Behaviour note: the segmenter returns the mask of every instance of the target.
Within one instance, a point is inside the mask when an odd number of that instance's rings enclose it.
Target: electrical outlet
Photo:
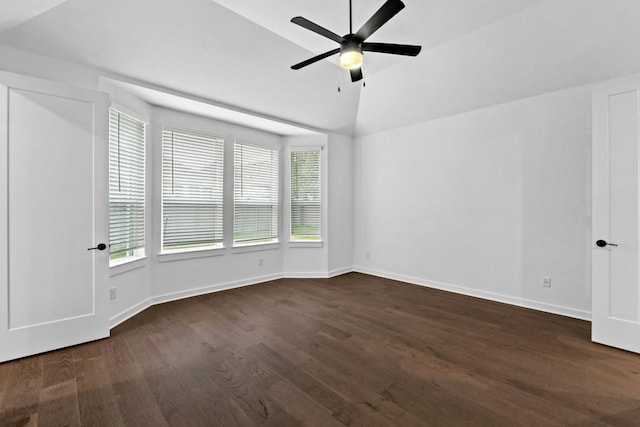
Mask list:
[[[113,287],[115,288],[110,288],[110,300],[115,300],[117,297],[117,288]]]
[[[551,278],[549,277],[544,277],[543,275],[542,280],[542,286],[546,288],[550,288],[551,286]]]

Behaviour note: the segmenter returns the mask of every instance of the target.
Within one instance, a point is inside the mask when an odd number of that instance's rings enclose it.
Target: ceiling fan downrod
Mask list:
[[[353,34],[353,30],[352,23],[353,25],[352,10],[352,0],[349,0],[349,33],[352,34]]]

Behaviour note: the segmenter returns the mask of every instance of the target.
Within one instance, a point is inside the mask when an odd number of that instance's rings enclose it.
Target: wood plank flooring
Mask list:
[[[155,306],[112,330],[112,338],[0,365],[0,425],[5,426],[254,426],[430,426],[556,426],[640,426],[640,356],[590,343],[590,323],[373,277],[352,273],[332,279],[286,279]]]

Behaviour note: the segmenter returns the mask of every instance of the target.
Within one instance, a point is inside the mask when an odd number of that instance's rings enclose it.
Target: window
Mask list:
[[[236,142],[234,150],[234,246],[274,242],[278,242],[278,173],[279,155],[278,151],[245,143]]]
[[[112,108],[109,117],[109,193],[110,261],[124,260],[131,257],[144,255],[145,237],[145,123]]]
[[[321,241],[321,195],[320,172],[321,152],[320,148],[306,149],[298,148],[291,151],[290,177],[291,191],[291,241]]]
[[[223,239],[223,173],[224,139],[195,133],[164,129],[162,133],[162,251],[183,251],[221,247]]]

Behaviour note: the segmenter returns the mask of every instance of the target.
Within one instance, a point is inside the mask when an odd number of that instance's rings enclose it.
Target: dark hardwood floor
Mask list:
[[[495,425],[640,426],[640,356],[590,343],[590,323],[354,273],[331,279],[286,279],[155,306],[114,329],[109,339],[0,365],[0,425],[91,426],[310,425],[414,426],[431,425],[481,426]]]

